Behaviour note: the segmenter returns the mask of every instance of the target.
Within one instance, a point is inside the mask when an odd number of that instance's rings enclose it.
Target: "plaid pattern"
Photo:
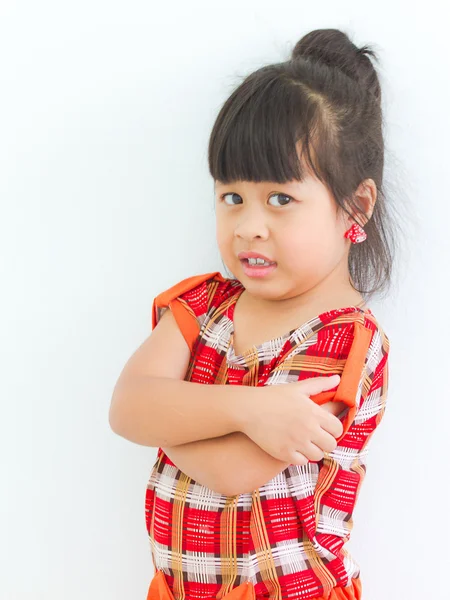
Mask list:
[[[247,580],[253,583],[257,597],[271,600],[298,599],[304,600],[326,596],[336,587],[351,596],[352,578],[360,578],[359,566],[343,545],[349,540],[353,524],[352,514],[365,474],[369,440],[384,415],[387,394],[389,341],[370,310],[352,306],[323,313],[283,336],[254,347],[243,355],[236,355],[233,349],[233,313],[236,300],[244,289],[239,280],[229,279],[221,281],[211,278],[182,294],[178,299],[198,322],[200,329],[185,379],[206,384],[275,385],[342,372],[351,348],[358,323],[371,331],[371,338],[357,387],[356,410],[333,452],[325,454],[322,460],[301,466],[292,464],[254,492],[228,497],[215,492],[191,479],[176,467],[160,447],[147,485],[145,501],[145,516],[155,570],[162,570],[175,600],[219,598]],[[158,320],[167,307],[156,310]]]

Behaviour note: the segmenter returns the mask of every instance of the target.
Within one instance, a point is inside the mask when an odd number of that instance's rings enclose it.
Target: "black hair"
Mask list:
[[[303,161],[332,193],[339,207],[349,214],[351,207],[357,216],[363,213],[353,197],[360,183],[367,178],[373,178],[377,189],[377,198],[372,215],[368,222],[357,220],[368,236],[364,243],[352,244],[349,253],[349,270],[352,283],[361,294],[368,295],[389,289],[395,248],[395,222],[388,210],[383,180],[385,151],[380,81],[370,57],[379,62],[378,56],[370,46],[358,48],[343,31],[336,29],[319,29],[307,33],[296,43],[289,60],[265,66],[248,75],[224,103],[213,126],[208,145],[209,170],[214,180],[225,184],[235,181],[269,181],[284,183],[295,179],[301,181],[305,173]]]

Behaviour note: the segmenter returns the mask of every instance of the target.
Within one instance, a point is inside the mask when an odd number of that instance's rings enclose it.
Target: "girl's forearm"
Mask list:
[[[199,483],[219,493],[229,496],[250,492],[260,487],[286,468],[290,463],[282,462],[267,453],[242,432],[234,432],[224,436],[192,442],[172,447],[163,447],[162,449],[176,466],[187,475]]]
[[[118,380],[113,392],[110,411],[110,427],[119,435],[135,443],[151,447],[174,446],[195,441],[218,437],[242,430],[252,404],[249,400],[255,398],[259,388],[253,386],[209,385],[168,378],[140,376],[129,377]]]
[[[174,447],[163,448],[164,451],[179,469],[196,481],[219,493],[229,496],[252,492],[266,483],[289,466],[290,463],[280,461],[266,452],[243,432],[234,432],[221,437],[192,442]],[[343,402],[330,401],[322,405],[323,409],[337,416],[347,407]]]

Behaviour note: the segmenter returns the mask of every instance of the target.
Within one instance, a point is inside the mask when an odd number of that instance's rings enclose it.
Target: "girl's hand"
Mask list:
[[[335,388],[340,380],[339,374],[329,377],[317,377],[299,382],[253,388],[260,390],[245,407],[243,419],[242,431],[264,450],[275,458],[290,464],[305,465],[309,460],[316,461],[321,460],[326,452],[332,452],[337,446],[336,438],[342,434],[343,426],[340,420],[333,414],[315,403],[309,396]]]

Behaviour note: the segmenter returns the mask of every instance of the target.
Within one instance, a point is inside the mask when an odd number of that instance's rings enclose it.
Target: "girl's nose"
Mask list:
[[[237,225],[236,225],[234,230],[235,236],[241,238],[246,241],[250,241],[256,238],[261,239],[267,239],[269,233],[269,229],[266,221],[264,218],[263,214],[254,212],[251,214],[249,213],[245,216],[241,216]]]

